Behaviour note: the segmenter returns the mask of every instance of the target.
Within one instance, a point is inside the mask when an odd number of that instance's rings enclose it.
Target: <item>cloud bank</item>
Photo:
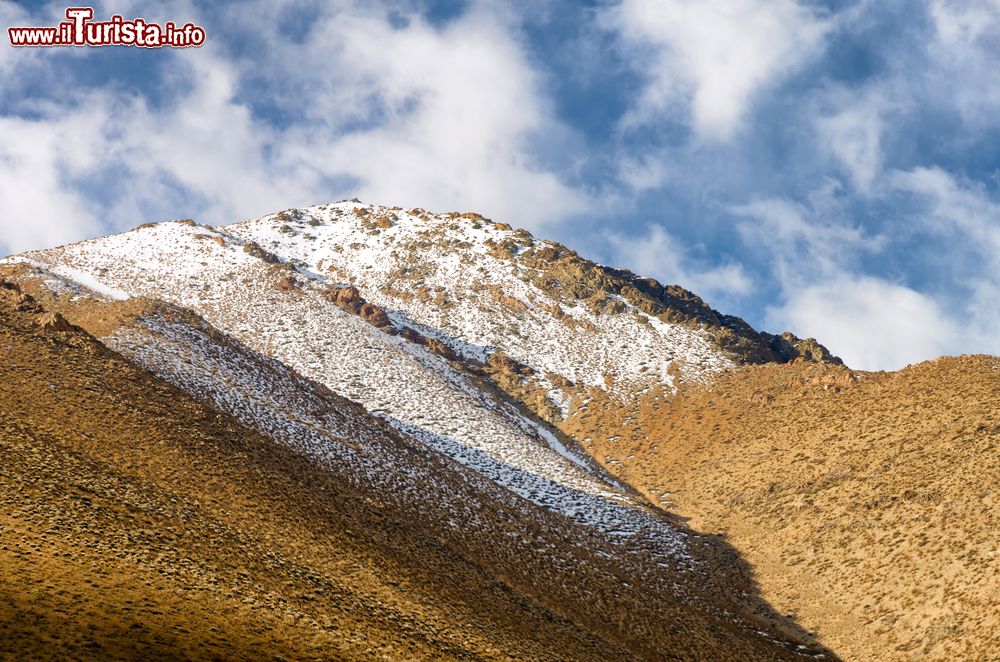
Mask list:
[[[865,1],[747,0],[610,0],[590,9],[562,0],[516,6],[493,1],[386,0],[380,3],[252,0],[232,4],[107,0],[94,11],[205,24],[209,41],[203,49],[145,52],[133,49],[0,49],[0,253],[69,242],[159,219],[190,217],[221,224],[285,208],[351,197],[406,206],[477,211],[564,241],[596,259],[679,284],[768,330],[815,336],[857,368],[893,368],[946,353],[1000,351],[1000,154],[994,148],[1000,134],[1000,3],[990,0]],[[66,6],[0,1],[0,19],[7,25],[54,24]]]

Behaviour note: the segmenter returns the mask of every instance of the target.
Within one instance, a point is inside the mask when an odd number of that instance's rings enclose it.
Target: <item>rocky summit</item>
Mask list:
[[[997,650],[998,534],[994,491],[1000,435],[1000,358],[963,356],[878,375],[850,370],[816,340],[756,331],[741,319],[715,311],[690,291],[587,260],[568,248],[472,213],[435,213],[363,204],[354,199],[212,228],[189,220],[144,225],[124,233],[0,260],[0,442],[4,459],[0,480],[0,654],[22,658],[86,658],[834,660],[988,659]]]

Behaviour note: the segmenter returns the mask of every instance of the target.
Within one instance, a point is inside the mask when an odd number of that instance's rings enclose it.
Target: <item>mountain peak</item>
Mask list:
[[[0,260],[0,301],[7,348],[30,339],[18,356],[63,356],[59,347],[84,347],[118,366],[111,372],[145,375],[116,382],[110,401],[129,404],[136,384],[176,396],[181,412],[211,411],[171,423],[198,432],[213,414],[238,431],[236,464],[269,443],[313,467],[312,486],[330,480],[365,505],[364,520],[406,531],[444,552],[429,552],[447,572],[461,571],[440,557],[467,559],[489,579],[569,621],[570,627],[597,637],[597,648],[578,647],[580,659],[679,656],[692,659],[780,659],[831,654],[791,619],[778,615],[757,593],[752,570],[740,557],[746,544],[769,587],[781,586],[788,569],[768,555],[768,532],[768,518],[742,527],[740,504],[771,517],[771,496],[781,489],[789,508],[774,516],[808,529],[815,519],[809,506],[818,490],[834,492],[855,475],[868,487],[898,464],[889,456],[914,436],[884,449],[872,482],[852,463],[871,438],[869,403],[897,377],[851,372],[814,340],[757,332],[741,319],[715,311],[693,292],[588,260],[567,247],[473,213],[434,213],[349,201],[281,212],[226,226],[204,226],[189,219],[141,226],[120,234]],[[89,402],[91,390],[65,395],[45,370],[20,371],[20,359],[3,368],[22,381],[44,373],[46,381],[12,396],[19,404],[52,393]],[[972,434],[982,457],[995,430],[972,402],[963,423],[937,449]],[[721,538],[686,527],[680,513],[694,513],[742,536],[740,553]],[[843,583],[852,601],[870,595],[869,577],[854,574]],[[894,415],[899,418],[926,389],[912,384]],[[84,357],[64,368],[87,384],[103,383],[82,369]],[[989,393],[988,365],[978,365],[976,393]],[[841,420],[857,427],[837,457]],[[791,604],[801,598],[798,585],[780,589]],[[951,404],[934,401],[936,415],[945,422]],[[770,480],[778,474],[799,476],[793,485]],[[797,580],[817,591],[811,570]],[[830,510],[855,501],[831,496]],[[816,461],[803,462],[807,440]],[[677,636],[672,622],[695,637]],[[683,476],[661,469],[686,466]],[[932,589],[939,576],[920,577]],[[306,498],[325,503],[326,491]],[[757,484],[750,493],[732,486]],[[405,568],[421,561],[400,557]]]

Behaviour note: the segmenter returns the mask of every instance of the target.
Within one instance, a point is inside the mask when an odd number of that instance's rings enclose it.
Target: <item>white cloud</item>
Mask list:
[[[873,186],[882,173],[884,155],[881,144],[885,121],[884,117],[890,110],[890,104],[886,97],[886,86],[879,86],[860,95],[856,91],[840,90],[834,95],[832,112],[818,116],[816,123],[822,144],[837,160],[844,169],[857,190],[866,195],[872,192]]]
[[[807,285],[787,292],[783,304],[767,310],[767,323],[774,328],[788,328],[801,337],[816,337],[851,367],[866,370],[891,370],[939,356],[963,345],[959,328],[933,299],[910,288],[873,277],[843,275],[835,280]]]
[[[1000,204],[991,200],[981,186],[966,182],[962,183],[942,169],[921,167],[906,171],[895,171],[890,174],[890,186],[894,189],[915,195],[926,203],[921,219],[926,230],[950,238],[949,245],[953,248],[970,249],[980,254],[994,265],[993,275],[1000,280]]]
[[[841,168],[856,191],[865,196],[881,197],[887,167],[891,167],[894,154],[886,152],[886,145],[903,150],[909,162],[920,150],[910,136],[917,132],[933,132],[939,122],[947,132],[961,122],[961,133],[948,135],[951,149],[964,150],[973,146],[976,135],[1000,122],[1000,0],[932,0],[912,6],[911,11],[925,11],[930,23],[930,34],[907,49],[895,48],[882,54],[883,64],[877,75],[868,75],[860,82],[834,85],[825,80],[818,89],[805,91],[802,106],[807,118],[814,123],[820,146]],[[869,3],[861,3],[837,16],[838,27],[846,32],[871,29],[872,14]]]
[[[662,116],[676,114],[676,104],[688,106],[693,125],[698,135],[704,138],[726,140],[734,133],[758,91],[782,78],[821,51],[829,22],[815,11],[792,0],[625,0],[607,15],[608,25],[617,30],[648,78],[646,88],[625,121],[626,125],[643,124]]]
[[[605,238],[611,250],[612,261],[616,264],[626,265],[640,275],[654,277],[666,284],[677,284],[713,302],[733,300],[750,289],[752,283],[740,264],[736,264],[708,267],[699,264],[688,257],[688,251],[660,225],[650,225],[645,235],[629,236],[612,232],[605,232]]]
[[[931,0],[929,6],[934,28],[933,37],[926,46],[931,63],[921,82],[934,96],[934,101],[943,102],[959,113],[962,119],[970,128],[983,125],[997,126],[1000,109],[1000,52],[997,47],[1000,36],[1000,3],[996,0]]]
[[[82,173],[95,164],[95,155],[101,152],[93,137],[95,128],[98,132],[104,121],[105,113],[95,100],[89,110],[72,112],[57,119],[28,119],[0,117],[0,204],[0,254],[65,243],[95,231],[99,226],[98,219],[89,209],[85,197],[68,184],[69,179]]]
[[[173,92],[157,105],[107,88],[69,91],[70,96],[32,97],[33,120],[1,115],[0,152],[8,167],[0,174],[0,251],[22,250],[77,239],[151,220],[188,215],[209,223],[223,223],[280,209],[358,195],[370,201],[447,210],[472,210],[536,229],[583,209],[589,199],[539,162],[535,144],[566,132],[548,108],[543,88],[507,17],[477,5],[444,27],[434,27],[414,15],[395,25],[385,12],[347,2],[323,6],[319,22],[304,40],[293,40],[279,30],[279,17],[289,3],[246,3],[229,9],[234,24],[259,41],[256,48],[237,58],[213,41],[197,51],[162,51],[149,55],[167,59],[163,82]],[[157,8],[157,16],[203,22],[192,5],[182,1]],[[47,50],[36,74],[42,79],[56,77],[58,54]],[[254,105],[260,93],[285,116],[276,118]],[[130,3],[120,1],[114,9],[129,15],[142,12]],[[5,2],[2,15],[28,20]],[[0,76],[8,75],[9,53],[4,49]],[[68,52],[65,57],[86,57],[91,51]]]
[[[584,209],[588,196],[569,186],[539,162],[534,149],[554,134],[566,131],[554,117],[538,75],[528,61],[507,16],[475,4],[467,13],[443,27],[432,26],[414,14],[405,16],[405,26],[392,25],[382,12],[354,8],[327,14],[305,42],[298,44],[275,39],[269,46],[263,74],[308,94],[303,98],[289,98],[296,110],[312,120],[288,136],[293,139],[283,152],[323,173],[356,178],[361,198],[443,209],[472,209],[535,229]],[[323,63],[322,68],[303,66],[303,62]]]
[[[861,273],[858,262],[865,254],[876,254],[885,248],[887,239],[884,235],[871,236],[860,227],[849,223],[835,201],[836,185],[830,185],[814,193],[809,206],[774,198],[757,200],[729,210],[744,219],[737,226],[746,243],[759,249],[770,263],[779,288],[780,303],[767,307],[765,322],[771,329],[790,330],[802,337],[815,337],[852,367],[867,370],[896,369],[912,362],[933,358],[959,345],[956,321],[932,297],[900,284]]]
[[[936,35],[940,42],[945,45],[969,44],[994,31],[1000,21],[1000,0],[930,0],[930,11],[934,24]]]
[[[935,240],[945,253],[949,270],[948,279],[952,284],[952,307],[963,320],[963,346],[969,351],[982,351],[1000,354],[1000,229],[1000,204],[992,199],[981,185],[960,180],[940,168],[916,168],[906,172],[896,171],[890,175],[890,184],[894,189],[914,195],[923,206],[909,219]]]
[[[659,154],[637,157],[630,155],[620,157],[617,161],[617,169],[618,179],[633,191],[638,192],[659,188],[669,180],[669,171],[666,160],[665,155]]]
[[[316,173],[304,164],[289,161],[282,156],[290,144],[282,133],[255,118],[248,107],[235,98],[238,75],[231,63],[207,49],[194,58],[180,60],[174,64],[174,74],[183,78],[189,87],[188,92],[165,107],[151,108],[138,99],[119,109],[115,133],[104,137],[125,167],[134,174],[118,207],[118,220],[123,223],[122,213],[140,209],[167,215],[180,204],[195,208],[188,213],[210,223],[224,223],[268,211],[324,201]],[[172,187],[182,189],[187,200],[179,203],[166,192]]]
[[[884,248],[886,240],[884,236],[868,234],[863,227],[846,221],[834,198],[838,190],[836,184],[829,184],[813,194],[810,207],[781,198],[763,198],[729,208],[729,212],[743,219],[736,226],[745,243],[764,252],[771,264],[779,284],[786,289],[797,287],[805,280],[813,281],[830,278],[849,268],[864,253],[876,253]]]
[[[33,54],[34,49],[19,49],[11,47],[5,42],[0,47],[0,83],[12,71],[15,65]],[[29,25],[28,16],[22,7],[8,0],[0,0],[0,23],[3,27]],[[0,34],[6,42],[8,36]]]
[[[1000,205],[992,201],[982,188],[958,180],[938,168],[919,168],[906,172],[888,171],[885,192],[908,194],[916,204],[915,211],[906,215],[907,233],[920,232],[939,245],[940,259],[950,272],[938,274],[937,280],[948,285],[931,291],[919,291],[900,282],[863,273],[859,258],[875,255],[889,246],[889,232],[874,236],[842,219],[848,215],[829,200],[836,189],[817,192],[808,207],[780,199],[762,199],[729,210],[745,219],[738,226],[745,242],[764,251],[780,288],[780,302],[768,308],[765,322],[773,329],[789,329],[801,336],[814,336],[853,367],[864,369],[896,369],[912,362],[931,359],[949,352],[1000,352],[1000,240]]]

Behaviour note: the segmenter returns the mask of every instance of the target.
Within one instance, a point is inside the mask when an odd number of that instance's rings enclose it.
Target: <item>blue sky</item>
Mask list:
[[[357,196],[366,201],[447,210],[473,210],[564,242],[589,257],[685,286],[725,312],[741,315],[757,328],[817,337],[855,368],[891,369],[944,354],[1000,351],[1000,0],[961,1],[623,0],[619,2],[495,1],[330,2],[263,0],[224,3],[183,0],[152,3],[113,0],[95,4],[95,15],[197,22],[207,30],[207,45],[198,49],[148,51],[134,48],[26,49],[0,48],[0,254],[38,248],[125,229],[150,220],[190,217],[220,224],[288,208]],[[0,22],[7,25],[56,24],[66,4],[0,2]]]

